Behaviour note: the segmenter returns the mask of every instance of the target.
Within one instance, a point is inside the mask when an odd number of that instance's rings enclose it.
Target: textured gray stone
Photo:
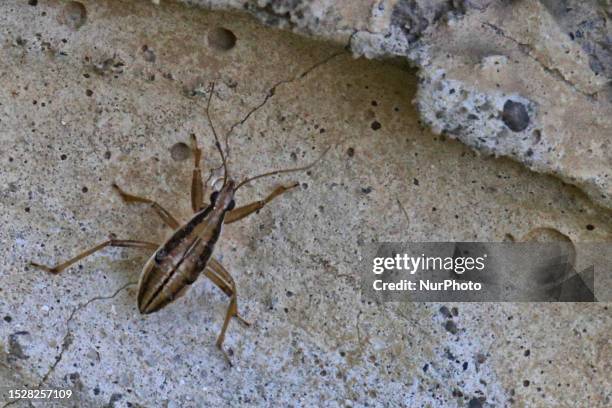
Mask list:
[[[581,188],[598,204],[612,208],[612,149],[609,144],[612,131],[612,41],[611,6],[608,0],[595,1],[567,0],[562,1],[532,0],[513,2],[498,0],[398,0],[368,1],[255,1],[195,0],[191,2],[205,7],[246,9],[265,23],[305,34],[328,38],[347,45],[355,55],[363,55],[369,58],[402,57],[419,68],[420,84],[416,102],[423,119],[436,133],[442,132],[488,154],[511,157],[535,171],[553,174]],[[501,96],[514,95],[529,102],[535,110],[529,125],[516,137],[508,139],[505,135],[501,111],[483,112],[469,100],[477,95],[479,99],[493,101]],[[446,88],[450,82],[457,94],[442,94],[439,88]]]
[[[370,304],[360,298],[361,245],[372,241],[503,240],[545,227],[576,242],[611,240],[612,216],[576,189],[548,176],[535,174],[508,160],[481,156],[461,144],[425,129],[410,101],[417,96],[418,73],[402,65],[355,59],[344,48],[265,28],[245,15],[204,11],[178,4],[123,1],[85,1],[87,20],[77,31],[60,21],[65,2],[51,1],[32,6],[22,0],[0,2],[0,383],[14,387],[70,387],[76,391],[76,407],[122,406],[173,407],[230,406],[466,406],[476,399],[484,406],[526,405],[572,406],[579,398],[591,407],[606,407],[610,384],[606,374],[610,319],[606,305],[434,304]],[[226,228],[216,254],[236,278],[242,313],[255,324],[249,329],[232,322],[225,345],[233,351],[234,368],[230,370],[214,345],[228,300],[208,281],[198,280],[184,297],[158,313],[143,317],[137,312],[135,282],[148,253],[111,248],[54,277],[29,267],[27,261],[56,262],[115,233],[118,237],[163,240],[169,232],[147,208],[125,206],[112,190],[112,183],[159,201],[182,220],[190,216],[191,154],[178,144],[187,144],[192,131],[200,136],[207,170],[220,165],[204,111],[209,81],[217,80],[212,116],[221,134],[230,130],[230,165],[236,177],[309,162],[328,146],[333,146],[323,162],[310,172],[259,182],[239,193],[238,204],[264,196],[275,183],[299,180],[302,187],[276,200],[255,216]],[[531,120],[541,108],[519,94],[502,90],[495,94],[476,91],[467,95],[476,104],[482,97],[498,110],[510,98],[526,105]],[[221,26],[234,32],[237,45],[226,52],[208,44],[208,33]],[[456,333],[446,331],[442,305],[450,309]],[[359,10],[344,19],[363,20]]]

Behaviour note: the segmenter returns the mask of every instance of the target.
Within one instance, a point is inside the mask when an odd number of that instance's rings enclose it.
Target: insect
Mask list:
[[[240,207],[235,208],[235,194],[241,187],[254,180],[283,173],[303,171],[312,167],[328,152],[328,147],[319,158],[307,166],[296,168],[272,171],[251,177],[237,183],[230,177],[227,160],[210,116],[210,104],[215,89],[212,82],[206,108],[207,118],[215,139],[215,145],[221,157],[223,169],[223,184],[221,188],[210,195],[210,204],[204,205],[205,188],[200,167],[202,152],[198,145],[195,134],[190,135],[194,157],[191,191],[192,217],[186,222],[181,224],[174,216],[155,201],[127,193],[114,184],[114,188],[126,203],[137,203],[148,204],[173,232],[163,244],[137,240],[120,240],[112,236],[107,240],[58,265],[51,267],[32,262],[32,266],[46,271],[52,274],[59,274],[70,266],[88,256],[107,247],[125,247],[155,250],[143,268],[139,279],[137,302],[140,313],[149,314],[158,311],[184,294],[188,287],[202,274],[208,278],[230,298],[229,304],[223,325],[216,342],[217,347],[221,350],[231,366],[231,362],[223,347],[226,331],[232,318],[236,318],[245,325],[251,325],[238,312],[237,290],[234,280],[230,274],[213,255],[215,245],[221,236],[223,225],[236,222],[261,209],[273,199],[298,186],[299,183],[278,186],[265,198]]]

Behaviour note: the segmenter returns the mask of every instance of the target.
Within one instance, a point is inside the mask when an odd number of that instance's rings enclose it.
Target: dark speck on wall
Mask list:
[[[482,408],[482,404],[479,398],[472,398],[468,403],[468,408]]]
[[[511,130],[515,132],[519,132],[524,130],[528,127],[530,119],[525,105],[519,102],[515,102],[511,100],[507,100],[504,105],[503,110],[501,117],[506,126]]]
[[[444,306],[440,307],[439,311],[442,316],[446,318],[451,318],[451,313],[447,306]]]
[[[445,324],[444,323],[444,328],[449,332],[453,334],[456,334],[458,331],[458,329],[454,321],[452,320],[447,320]]]
[[[371,128],[375,131],[380,130],[382,126],[380,122],[376,121],[373,121],[371,124]]]

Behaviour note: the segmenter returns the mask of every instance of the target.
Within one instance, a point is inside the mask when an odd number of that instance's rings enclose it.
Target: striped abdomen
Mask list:
[[[195,215],[189,222],[179,228],[152,256],[144,266],[139,283],[138,306],[141,313],[146,314],[154,312],[162,308],[183,294],[187,287],[194,282],[207,265],[221,232],[225,211],[210,206]]]

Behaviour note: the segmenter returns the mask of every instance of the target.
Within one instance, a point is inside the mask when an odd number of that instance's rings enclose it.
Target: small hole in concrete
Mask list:
[[[182,161],[186,160],[190,157],[191,153],[191,149],[184,143],[180,142],[173,145],[170,150],[171,153],[171,157],[176,161]]]
[[[153,63],[156,61],[156,55],[152,49],[151,49],[146,45],[145,44],[142,48],[143,53],[143,57],[145,60],[145,61]]]
[[[72,1],[67,3],[63,10],[61,18],[62,22],[71,28],[76,30],[80,28],[85,22],[87,17],[87,12],[85,6],[81,3],[77,1]]]
[[[225,51],[232,49],[235,46],[237,38],[233,32],[225,28],[221,27],[218,27],[213,29],[208,32],[208,44],[212,47],[218,50]]]

